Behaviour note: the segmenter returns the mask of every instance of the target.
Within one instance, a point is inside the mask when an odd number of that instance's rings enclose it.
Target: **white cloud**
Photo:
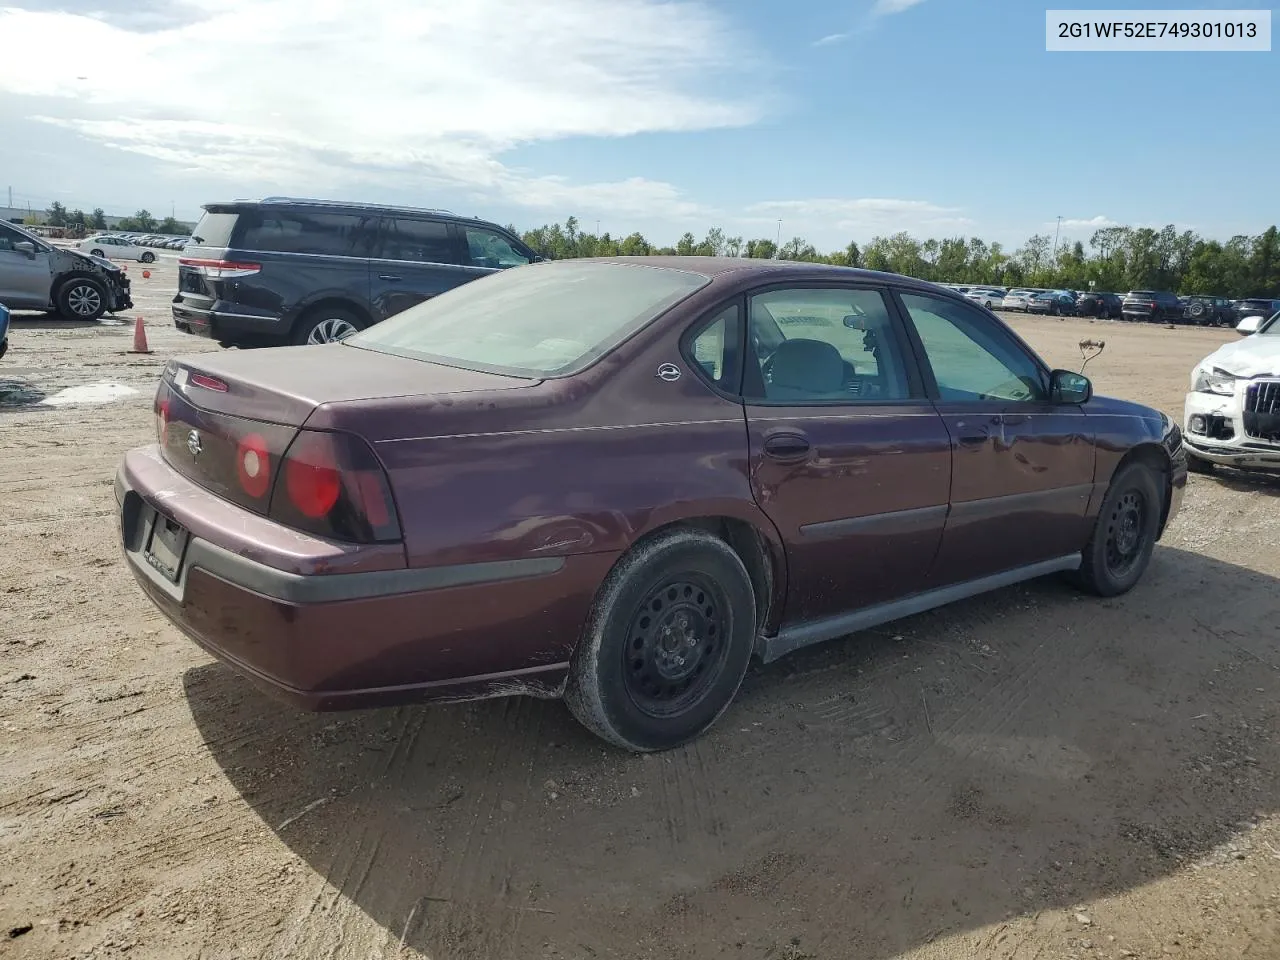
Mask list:
[[[1092,218],[1085,219],[1075,218],[1064,218],[1061,222],[1061,227],[1068,230],[1096,230],[1110,227],[1121,226],[1119,222],[1103,215],[1099,215]],[[1045,226],[1057,226],[1057,221],[1049,221]]]
[[[782,232],[787,237],[808,232],[823,236],[836,236],[863,241],[875,235],[905,231],[918,235],[959,230],[974,223],[960,208],[941,206],[927,201],[889,198],[811,198],[807,199],[765,201],[748,207],[741,222],[762,225],[783,220]]]
[[[533,5],[521,0],[384,0],[369,5],[338,0],[225,0],[182,14],[131,29],[100,13],[0,9],[0,30],[7,51],[0,61],[0,93],[60,98],[59,110],[44,109],[42,119],[121,150],[146,155],[193,174],[319,190],[380,176],[401,186],[447,186],[534,207],[572,207],[683,218],[699,210],[670,185],[640,178],[584,184],[518,171],[500,161],[503,153],[521,144],[574,137],[614,137],[656,131],[690,131],[750,124],[762,114],[762,104],[733,92],[734,71],[746,62],[742,42],[719,14],[696,0],[545,0]]]
[[[850,35],[849,33],[833,33],[825,36],[813,42],[813,46],[822,46],[834,44],[847,40]]]
[[[877,0],[872,9],[872,15],[891,15],[900,13],[917,5],[923,2],[923,0]]]

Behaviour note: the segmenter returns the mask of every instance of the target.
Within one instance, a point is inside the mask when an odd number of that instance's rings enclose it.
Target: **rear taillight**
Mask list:
[[[349,434],[301,430],[289,447],[278,469],[268,515],[284,525],[326,537],[361,543],[397,541],[402,536],[386,473],[365,441]]]
[[[154,405],[154,409],[156,417],[156,425],[157,441],[162,447],[165,442],[170,409],[169,390],[167,384],[162,382],[157,392]]]
[[[229,279],[249,276],[259,273],[262,265],[255,263],[209,259],[179,257],[179,265],[195,271],[211,279]]]
[[[1153,301],[1149,303],[1149,308],[1153,311],[1157,309],[1157,302]]]

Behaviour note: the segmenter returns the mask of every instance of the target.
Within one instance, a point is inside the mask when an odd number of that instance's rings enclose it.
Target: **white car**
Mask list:
[[[144,248],[125,238],[107,234],[102,234],[89,237],[75,244],[75,248],[94,256],[103,257],[107,259],[129,259],[147,263],[155,262],[156,256],[154,251]]]
[[[998,290],[983,288],[972,288],[964,294],[965,298],[991,309],[1003,309],[1005,300],[1004,294]]]
[[[1253,317],[1245,318],[1240,325],[1245,338],[1222,346],[1199,363],[1191,374],[1191,392],[1186,395],[1184,414],[1184,442],[1192,471],[1209,472],[1217,465],[1280,471],[1280,312],[1260,323]]]
[[[1008,292],[1003,299],[1002,309],[1009,311],[1027,311],[1030,300],[1036,295],[1035,291],[1024,289],[1015,289]]]

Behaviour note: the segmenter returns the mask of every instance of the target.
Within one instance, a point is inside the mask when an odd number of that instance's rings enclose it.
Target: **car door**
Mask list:
[[[50,304],[51,274],[50,256],[47,248],[19,232],[0,224],[0,301],[12,309],[42,309]],[[33,249],[31,253],[18,248],[18,244],[30,244]]]
[[[1011,332],[991,316],[954,299],[903,290],[898,295],[921,357],[925,383],[948,430],[953,451],[950,508],[939,554],[930,578],[933,585],[961,582],[1078,552],[1083,547],[1086,510],[1093,490],[1094,442],[1087,416],[1079,405],[1054,404],[1049,398],[1049,370]]]
[[[471,278],[462,271],[458,241],[448,221],[405,216],[383,218],[379,235],[379,248],[371,262],[371,279],[373,303],[379,319],[384,319],[448,290]]]
[[[916,592],[922,587],[941,540],[947,508],[951,452],[947,430],[926,396],[900,321],[893,313],[886,290],[872,285],[794,284],[759,289],[747,295],[748,336],[745,353],[743,389],[749,441],[750,475],[754,497],[779,531],[787,549],[787,594],[783,616],[787,623],[818,620]]]

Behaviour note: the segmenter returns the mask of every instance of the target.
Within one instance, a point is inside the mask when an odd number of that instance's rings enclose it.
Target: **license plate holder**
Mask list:
[[[175,583],[179,581],[189,539],[189,532],[179,524],[152,509],[146,523],[146,536],[143,554],[145,560],[169,580]]]

